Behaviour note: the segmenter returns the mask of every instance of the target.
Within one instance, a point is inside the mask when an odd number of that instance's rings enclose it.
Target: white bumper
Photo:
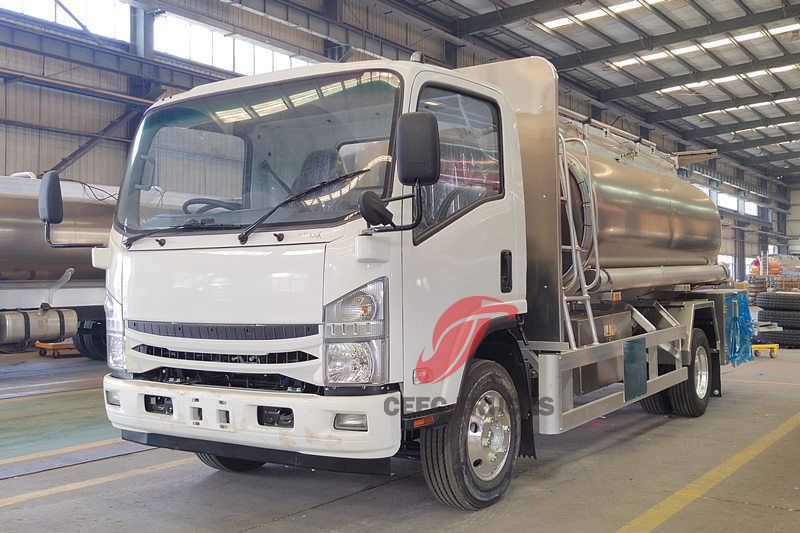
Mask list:
[[[122,430],[158,434],[323,456],[357,459],[375,459],[393,456],[399,448],[401,437],[401,421],[400,414],[388,415],[384,407],[389,397],[397,400],[389,406],[400,405],[400,392],[379,395],[355,396],[325,396],[199,386],[154,383],[137,380],[123,380],[107,375],[104,379],[104,390],[117,392],[121,406],[106,405],[107,415],[113,426]],[[294,415],[294,428],[285,428],[259,425],[257,415],[258,406],[292,408]],[[336,413],[367,414],[368,430],[360,432],[337,430],[332,427]],[[144,395],[171,397],[173,404],[173,415],[168,415],[146,412]],[[220,423],[225,417],[223,410],[228,412],[229,423]],[[197,420],[197,408],[202,409],[202,420]]]

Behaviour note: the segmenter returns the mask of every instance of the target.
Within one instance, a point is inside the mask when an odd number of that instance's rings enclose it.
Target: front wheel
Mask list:
[[[674,412],[683,416],[696,417],[703,415],[706,410],[710,397],[711,361],[709,344],[705,333],[700,329],[695,328],[692,332],[690,350],[692,357],[691,363],[688,367],[688,380],[669,388],[669,396]]]
[[[420,437],[422,468],[429,488],[439,501],[445,504],[468,510],[476,510],[489,506],[500,499],[509,485],[520,447],[521,419],[519,400],[513,381],[504,368],[493,361],[479,360],[469,367],[456,410],[445,425],[422,428]]]

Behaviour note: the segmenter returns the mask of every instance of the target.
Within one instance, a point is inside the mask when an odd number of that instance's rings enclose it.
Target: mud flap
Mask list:
[[[624,386],[624,401],[627,402],[646,395],[647,391],[646,343],[644,338],[627,341],[623,343],[623,364]]]

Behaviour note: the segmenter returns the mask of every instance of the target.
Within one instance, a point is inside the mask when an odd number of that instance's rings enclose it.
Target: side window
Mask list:
[[[441,176],[439,182],[422,189],[422,222],[414,231],[415,238],[484,201],[502,195],[502,184],[499,116],[496,106],[488,101],[440,88],[426,86],[420,93],[417,111],[429,111],[436,115],[439,127],[441,158]]]

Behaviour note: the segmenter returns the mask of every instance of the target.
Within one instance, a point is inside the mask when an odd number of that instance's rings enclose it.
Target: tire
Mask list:
[[[476,510],[490,506],[501,498],[509,485],[519,452],[522,425],[518,395],[512,379],[503,367],[493,361],[476,360],[467,370],[458,404],[447,423],[437,426],[422,428],[420,438],[420,450],[422,469],[429,488],[438,500],[444,504],[467,510]],[[500,465],[492,468],[492,461],[498,461]]]
[[[247,472],[259,469],[264,463],[264,462],[233,458],[203,453],[194,454],[206,465],[221,471],[237,473]]]
[[[82,349],[78,348],[82,354],[92,359],[105,361],[107,359],[106,336],[105,323],[97,321],[86,321],[81,324],[76,337],[80,337],[80,341],[75,343],[76,347],[81,343]]]
[[[758,312],[758,320],[765,322],[774,322],[783,327],[794,329],[800,329],[800,311],[789,311],[767,310],[762,310]]]
[[[800,329],[784,329],[783,331],[767,332],[758,333],[757,343],[764,344],[778,344],[783,347],[800,347]]]
[[[672,407],[668,391],[664,390],[640,400],[639,403],[643,411],[650,414],[661,415],[672,413]]]
[[[82,334],[78,333],[72,339],[74,345],[77,351],[82,355],[89,356],[88,350],[83,342],[83,338]]]
[[[668,389],[670,402],[674,412],[680,415],[690,417],[699,417],[705,413],[710,396],[712,365],[709,344],[705,334],[702,330],[696,328],[692,330],[690,349],[692,360],[688,367],[688,379]]]
[[[763,292],[758,295],[757,300],[757,306],[769,310],[777,310],[800,311],[800,293],[780,292]]]

